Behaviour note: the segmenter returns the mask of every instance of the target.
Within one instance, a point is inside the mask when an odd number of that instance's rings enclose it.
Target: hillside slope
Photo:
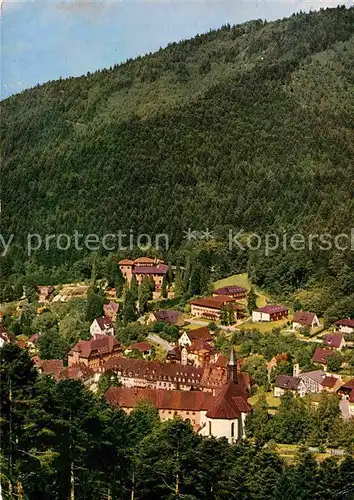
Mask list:
[[[83,77],[51,82],[6,99],[1,105],[1,141],[3,160],[1,167],[2,234],[15,233],[19,241],[28,233],[105,233],[132,229],[149,233],[167,232],[177,247],[187,227],[204,230],[207,226],[222,236],[228,227],[248,231],[287,230],[348,232],[354,219],[353,131],[354,115],[354,9],[336,8],[309,14],[301,14],[272,23],[256,21],[233,27],[228,26],[116,67]],[[45,256],[38,255],[38,262],[48,262]],[[51,260],[69,258],[62,253]]]

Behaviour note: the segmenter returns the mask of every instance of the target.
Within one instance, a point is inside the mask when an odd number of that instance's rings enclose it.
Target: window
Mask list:
[[[209,436],[213,435],[212,434],[212,424],[210,420],[209,422]]]
[[[234,425],[236,424],[232,423],[231,426],[231,437],[234,437]]]

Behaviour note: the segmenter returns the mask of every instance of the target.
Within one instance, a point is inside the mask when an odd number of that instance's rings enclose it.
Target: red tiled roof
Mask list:
[[[249,291],[248,290],[242,287],[238,286],[227,286],[219,288],[218,288],[212,291],[216,294],[219,295],[232,295],[237,294],[246,293]]]
[[[104,330],[109,329],[113,327],[113,324],[110,318],[103,316],[102,317],[96,318],[96,320],[101,330]]]
[[[69,367],[65,367],[59,374],[56,378],[59,379],[67,379],[65,378],[74,379],[81,379],[89,376],[93,374],[95,372],[94,371],[85,365],[81,363],[77,364],[74,364]]]
[[[115,302],[111,301],[107,304],[104,304],[103,307],[104,311],[116,313],[118,313],[119,309],[119,304]]]
[[[119,260],[119,265],[126,266],[132,266],[134,263],[134,261],[129,259],[124,259],[120,261]]]
[[[131,350],[136,349],[142,352],[150,351],[152,347],[152,346],[150,343],[146,342],[138,342],[140,343],[135,343],[130,345],[127,350]]]
[[[106,393],[106,399],[110,404],[124,408],[133,408],[139,400],[149,399],[158,409],[165,410],[186,410],[195,411],[206,410],[215,396],[210,393],[198,391],[180,391],[174,390],[152,389],[124,388],[111,387]]]
[[[312,359],[314,363],[325,364],[329,363],[328,362],[328,358],[333,355],[333,351],[329,349],[320,348],[316,348]]]
[[[213,336],[211,335],[209,330],[208,327],[202,327],[198,328],[186,331],[186,333],[188,337],[192,342],[196,340],[200,340],[211,341],[213,340]]]
[[[349,399],[349,403],[354,403],[354,388],[351,392]]]
[[[84,358],[88,358],[92,356],[110,353],[117,350],[119,346],[119,342],[113,336],[107,335],[99,335],[87,341],[80,341],[73,347],[69,353],[69,356],[75,352],[79,352],[80,356]]]
[[[336,383],[338,382],[338,378],[331,376],[326,376],[322,382],[322,386],[330,388],[333,388]]]
[[[202,367],[186,366],[178,364],[163,363],[155,361],[148,361],[137,359],[133,359],[121,357],[112,357],[103,364],[103,369],[122,373],[125,376],[130,376],[139,379],[144,379],[154,381],[159,380],[163,380],[195,386],[199,386],[203,371]]]
[[[50,360],[39,360],[38,364],[37,366],[43,370],[43,373],[48,374],[58,375],[63,368],[63,361],[60,359],[52,359]]]
[[[241,414],[250,412],[253,409],[247,401],[247,394],[240,385],[233,382],[227,382],[221,389],[215,398],[213,404],[207,412],[206,417],[214,419],[233,419],[238,418]]]
[[[348,319],[342,319],[337,321],[335,324],[341,326],[346,326],[352,328],[354,328],[354,319],[346,318]]]
[[[220,295],[221,296],[213,297],[209,297],[191,300],[189,303],[192,305],[195,305],[208,308],[219,310],[223,307],[224,304],[233,302],[235,300],[234,299],[228,296]]]
[[[265,313],[270,313],[268,314],[275,313],[284,312],[288,312],[288,308],[285,307],[281,305],[267,305],[263,307],[257,309],[254,311]]]
[[[149,275],[147,274],[163,275],[167,274],[168,268],[168,266],[164,264],[159,264],[155,266],[145,266],[147,267],[141,266],[137,267],[133,269],[133,274],[144,274]]]
[[[327,334],[324,338],[324,343],[328,345],[329,347],[338,348],[339,348],[343,339],[343,335],[340,333],[330,333],[332,334]]]
[[[349,389],[353,388],[354,390],[354,378],[342,384],[342,386],[340,388],[340,389],[344,388],[342,389]]]
[[[298,323],[304,325],[311,326],[313,322],[315,317],[315,313],[303,311],[296,311],[294,317],[293,322]]]
[[[213,351],[213,347],[207,341],[203,339],[195,339],[197,340],[193,340],[190,346],[188,346],[187,350],[191,352],[204,351],[209,351],[209,352]]]
[[[134,264],[142,264],[146,263],[147,264],[151,264],[155,263],[155,260],[151,258],[142,256],[144,257],[140,257],[134,260]]]
[[[221,368],[226,368],[228,364],[229,359],[228,356],[227,356],[220,354],[219,355],[215,363],[215,365]]]

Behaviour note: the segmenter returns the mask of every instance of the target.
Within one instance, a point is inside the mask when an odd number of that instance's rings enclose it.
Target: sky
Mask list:
[[[263,19],[272,20],[288,16],[295,12],[317,10],[322,7],[341,5],[352,5],[354,0],[298,0],[259,1],[251,0],[217,1],[201,0],[187,1],[177,0],[167,1],[153,0],[143,2],[135,0],[97,0],[35,1],[1,0],[1,99],[25,89],[47,81],[70,76],[77,76],[119,63],[136,56],[155,51],[171,42],[182,40],[221,26],[226,23],[237,24],[253,19]]]

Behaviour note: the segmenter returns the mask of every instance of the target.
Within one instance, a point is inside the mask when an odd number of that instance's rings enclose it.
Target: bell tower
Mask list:
[[[237,368],[237,359],[235,354],[233,348],[231,348],[230,355],[227,367],[227,382],[231,382],[238,383]]]

